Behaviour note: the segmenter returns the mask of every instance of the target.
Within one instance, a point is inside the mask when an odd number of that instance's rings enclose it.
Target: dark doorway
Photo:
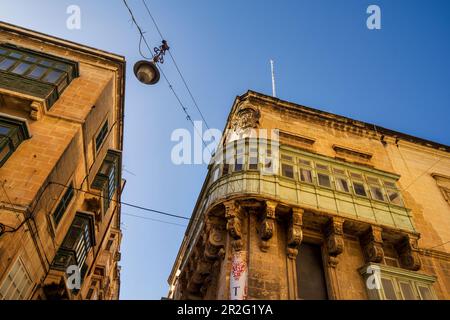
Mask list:
[[[307,300],[327,300],[328,298],[321,251],[321,246],[306,243],[302,243],[299,249],[299,252],[297,258],[297,270],[298,290],[299,298]]]

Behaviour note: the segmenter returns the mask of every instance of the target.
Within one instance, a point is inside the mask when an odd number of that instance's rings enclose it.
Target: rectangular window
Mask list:
[[[109,207],[109,205],[119,185],[119,174],[121,157],[121,153],[113,150],[109,150],[92,184],[92,188],[102,191],[103,195],[104,213]]]
[[[13,265],[10,270],[0,287],[0,300],[25,300],[29,298],[30,291],[32,287],[33,283],[21,259],[19,257]]]
[[[416,296],[414,295],[413,290],[410,283],[408,282],[399,281],[400,287],[403,297],[404,300],[417,300]]]
[[[72,200],[74,195],[74,191],[73,184],[70,184],[70,185],[65,191],[60,201],[53,214],[53,218],[56,226],[58,225]]]
[[[318,182],[320,186],[322,186],[326,187],[331,188],[331,183],[330,176],[322,173],[318,173],[317,175],[318,179]]]
[[[229,164],[224,164],[223,167],[222,172],[222,176],[225,175],[227,175],[229,172]]]
[[[381,280],[383,289],[387,300],[398,300],[395,290],[393,282],[389,279],[382,277]]]
[[[294,170],[292,165],[286,164],[282,164],[282,176],[294,179]]]
[[[26,123],[26,120],[23,121],[7,117],[0,116],[0,167],[4,164],[24,140],[29,139],[30,137]]]
[[[429,287],[419,285],[418,288],[420,296],[422,300],[434,300],[434,299],[429,288]]]
[[[108,120],[107,120],[102,127],[95,140],[96,150],[97,153],[98,151],[102,145],[108,133]]]
[[[380,187],[371,185],[370,187],[370,191],[373,199],[381,201],[386,201],[384,194],[381,188]]]
[[[307,166],[311,166],[311,161],[303,159],[300,159],[300,161],[299,159],[300,165]]]
[[[345,170],[336,168],[333,168],[333,170],[334,174],[341,175],[345,176],[346,174],[345,175]]]
[[[317,169],[320,170],[329,171],[329,167],[326,165],[317,163],[316,166]]]
[[[300,171],[300,175],[301,181],[309,183],[313,183],[312,175],[312,171],[307,169],[301,168]]]
[[[391,189],[387,189],[387,192],[389,200],[392,203],[399,206],[404,206],[404,204],[399,192],[395,190]]]
[[[353,182],[353,186],[354,188],[355,194],[362,196],[367,197],[367,196],[364,185],[363,183],[355,182]]]
[[[349,193],[350,191],[347,179],[345,178],[340,177],[336,177],[335,180],[336,184],[336,188],[337,190]]]
[[[240,156],[241,157],[237,157],[236,160],[234,167],[234,171],[242,171],[243,169],[244,158]]]
[[[282,154],[281,157],[282,160],[288,161],[292,162],[293,161],[293,157],[285,154]]]
[[[321,250],[321,246],[302,242],[299,249],[296,262],[296,267],[298,287],[298,294],[300,299],[305,300],[328,300],[327,288],[324,270]]]
[[[253,147],[254,143],[252,143],[249,147],[249,170],[257,170],[258,168],[258,160],[259,162],[258,155],[258,148],[254,146]]]

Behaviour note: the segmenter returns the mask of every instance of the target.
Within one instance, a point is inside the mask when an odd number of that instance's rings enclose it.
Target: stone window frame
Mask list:
[[[419,287],[423,287],[428,289],[432,299],[430,300],[438,300],[433,288],[433,283],[437,280],[436,276],[428,275],[396,267],[375,263],[369,263],[359,269],[360,274],[362,275],[367,292],[370,300],[388,300],[386,290],[382,280],[389,281],[392,285],[393,290],[396,300],[406,300],[404,291],[401,287],[401,283],[405,283],[409,284],[412,292],[416,298],[412,300],[427,300],[422,294]]]
[[[432,173],[431,175],[434,179],[436,183],[437,186],[441,192],[442,195],[445,201],[450,205],[450,177],[442,174],[436,173]]]
[[[0,129],[5,128],[4,132],[0,131],[0,166],[1,168],[17,149],[23,141],[31,138],[30,132],[28,126],[27,120],[20,118],[1,113],[0,114]],[[9,149],[5,154],[3,151]]]

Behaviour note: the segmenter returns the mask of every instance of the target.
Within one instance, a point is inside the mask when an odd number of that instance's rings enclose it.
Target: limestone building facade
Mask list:
[[[176,299],[439,299],[450,299],[450,147],[377,126],[249,91],[235,100],[224,129],[221,146],[211,164],[168,281],[170,286],[169,298]]]
[[[122,234],[120,228],[120,199],[124,184],[121,175],[121,164],[123,144],[124,89],[125,61],[123,57],[1,22],[0,27],[0,300],[33,299],[118,299],[120,287],[120,244]]]

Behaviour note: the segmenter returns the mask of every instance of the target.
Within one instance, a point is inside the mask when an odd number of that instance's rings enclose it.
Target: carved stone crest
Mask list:
[[[254,106],[247,102],[243,102],[237,109],[233,117],[231,122],[231,126],[235,132],[242,131],[249,129],[253,129],[259,126],[260,115],[260,111]]]

